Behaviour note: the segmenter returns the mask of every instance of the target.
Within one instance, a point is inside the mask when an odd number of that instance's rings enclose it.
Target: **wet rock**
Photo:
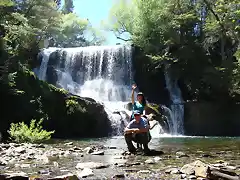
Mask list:
[[[0,166],[6,166],[8,164],[6,160],[2,159],[0,159]]]
[[[182,167],[180,171],[184,174],[191,175],[195,175],[199,177],[206,177],[207,175],[207,173],[208,165],[204,163],[199,160],[196,161],[192,163],[188,164],[187,164]]]
[[[90,154],[94,155],[104,155],[104,151],[97,151]]]
[[[73,147],[73,150],[76,151],[82,151],[82,149],[78,147],[74,146],[76,147]]]
[[[63,156],[66,157],[67,157],[71,154],[70,153],[69,151],[65,151]]]
[[[93,169],[99,169],[106,168],[109,166],[107,165],[102,163],[94,162],[84,162],[82,163],[78,163],[76,167],[78,169],[82,169],[86,168]]]
[[[224,164],[223,163],[225,162],[222,160],[217,160],[216,163]]]
[[[107,148],[112,149],[117,149],[117,147],[115,146],[110,146]]]
[[[117,159],[126,159],[126,157],[121,155],[119,156],[115,156],[112,158]]]
[[[90,154],[94,152],[94,149],[90,147],[88,147],[83,150],[83,151],[88,154]]]
[[[188,155],[183,152],[176,152],[176,157],[180,158],[183,157],[190,157]]]
[[[125,178],[125,175],[123,174],[117,174],[113,176],[111,177],[113,178]]]
[[[58,163],[54,161],[53,164],[54,167],[59,167],[59,164]]]
[[[180,174],[180,170],[176,168],[174,168],[173,170],[172,168],[171,174]]]
[[[224,167],[224,164],[216,163],[218,164],[212,164],[212,166],[217,167]]]
[[[149,170],[141,170],[137,172],[140,174],[148,174],[152,172]]]
[[[5,178],[5,179],[18,180],[28,180],[29,178],[27,174],[23,172],[20,172],[16,173],[8,173],[4,174]]]
[[[11,148],[10,147],[10,145],[8,144],[1,144],[1,147],[5,149]]]
[[[70,173],[65,175],[54,177],[55,178],[50,178],[47,180],[67,180],[65,179],[74,180],[78,180],[79,178],[75,175]]]
[[[48,164],[50,162],[48,157],[45,155],[39,155],[41,156],[36,156],[36,159],[43,164]]]
[[[8,144],[12,147],[18,147],[22,145],[14,143],[10,143]]]
[[[237,175],[237,173],[231,170],[224,169],[212,167],[208,167],[207,172],[207,178],[212,179],[226,179],[237,180],[239,179],[239,175]]]
[[[118,164],[119,163],[115,164],[118,166],[116,167],[128,167],[130,165],[124,164],[126,163]]]
[[[210,154],[202,154],[201,157],[208,158],[213,158],[214,156]]]
[[[30,168],[32,166],[29,164],[15,164],[15,167],[26,168]]]
[[[45,170],[39,170],[38,173],[42,175],[50,175],[51,173],[52,172],[48,169],[43,169]]]
[[[24,147],[20,146],[18,148],[17,146],[14,150],[15,152],[20,153],[25,153],[26,151],[26,149]]]
[[[69,142],[64,144],[65,146],[69,146],[73,145],[73,142]]]
[[[172,168],[165,170],[165,173],[168,174],[180,174],[180,173],[179,169],[175,168]]]
[[[127,151],[123,151],[121,154],[121,155],[126,156],[131,155],[131,153]]]
[[[126,165],[131,166],[141,165],[141,163],[139,162],[128,162],[130,163],[126,163]]]
[[[167,156],[163,156],[167,159],[169,159],[173,157],[170,155],[165,155]]]
[[[136,169],[125,169],[123,170],[130,173],[134,172],[138,172],[140,170]]]
[[[155,160],[153,159],[148,159],[144,162],[147,164],[155,164]]]
[[[228,165],[228,166],[225,167],[226,169],[235,170],[237,169],[237,167]]]
[[[198,178],[194,175],[191,175],[187,178],[190,179],[196,179]]]
[[[155,162],[157,162],[163,159],[159,157],[155,157],[153,158]]]
[[[35,144],[31,145],[33,148],[45,148],[47,147],[43,144]]]
[[[80,178],[85,178],[91,176],[95,175],[94,174],[92,169],[88,168],[84,168],[81,172],[77,173],[77,176]]]
[[[185,174],[181,174],[181,177],[179,178],[184,179],[188,176]]]

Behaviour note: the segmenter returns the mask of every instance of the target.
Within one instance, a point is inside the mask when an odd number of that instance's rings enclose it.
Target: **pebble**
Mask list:
[[[147,164],[155,164],[155,163],[154,159],[148,159],[144,162]]]
[[[187,178],[190,179],[196,179],[198,178],[194,175],[191,175]]]
[[[90,154],[94,155],[104,155],[104,151],[97,151]]]
[[[81,178],[85,178],[91,176],[95,175],[94,174],[92,169],[88,168],[84,168],[81,172],[77,173],[77,176]]]

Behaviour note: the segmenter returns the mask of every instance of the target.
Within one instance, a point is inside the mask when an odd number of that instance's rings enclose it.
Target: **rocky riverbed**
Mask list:
[[[83,178],[88,179],[218,179],[222,176],[232,179],[239,179],[240,169],[240,154],[239,150],[235,151],[229,151],[224,149],[221,151],[216,151],[213,146],[212,152],[209,148],[205,151],[199,150],[191,151],[190,148],[175,147],[162,145],[162,147],[156,148],[153,146],[155,150],[151,156],[134,155],[130,154],[126,151],[125,145],[121,139],[121,145],[116,146],[110,141],[96,141],[92,142],[80,142],[76,141],[56,143],[52,144],[17,144],[13,143],[5,144],[0,144],[0,180],[5,179],[81,179]]]

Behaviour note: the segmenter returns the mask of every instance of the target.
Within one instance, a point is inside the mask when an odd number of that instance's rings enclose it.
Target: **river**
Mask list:
[[[93,162],[94,163],[101,163],[105,166],[98,168],[92,168],[92,174],[86,179],[109,179],[114,176],[123,176],[127,179],[135,178],[136,179],[146,178],[155,179],[180,179],[181,174],[167,173],[168,169],[180,169],[184,165],[199,160],[205,163],[210,163],[219,166],[219,163],[221,163],[232,168],[236,173],[240,173],[240,138],[238,137],[233,138],[227,137],[191,137],[181,136],[175,137],[173,136],[157,138],[153,138],[150,143],[150,148],[159,152],[163,151],[162,155],[153,156],[131,155],[126,155],[126,145],[123,136],[116,136],[109,138],[88,139],[70,140],[54,140],[50,143],[41,147],[34,149],[35,146],[25,145],[25,151],[20,155],[14,152],[14,148],[19,150],[19,147],[23,147],[24,145],[10,145],[13,147],[7,148],[12,150],[11,157],[10,159],[14,159],[16,155],[19,158],[5,166],[0,166],[0,172],[24,172],[31,177],[42,177],[47,178],[70,173],[76,174],[78,170],[76,168],[79,163]],[[35,156],[39,156],[40,151],[47,156],[48,161],[42,160],[34,160]],[[94,151],[100,151],[100,155],[94,155],[86,152],[86,149],[91,149]],[[21,161],[20,157],[29,155],[28,160]],[[4,159],[7,155],[2,152],[1,157]],[[29,154],[29,149],[33,154],[31,157]],[[155,158],[154,162],[150,161]]]

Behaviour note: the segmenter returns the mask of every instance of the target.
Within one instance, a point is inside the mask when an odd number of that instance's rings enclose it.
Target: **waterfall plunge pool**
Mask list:
[[[230,166],[236,173],[240,173],[240,137],[230,138],[232,137],[204,137],[172,136],[157,138],[153,138],[150,143],[150,148],[163,151],[163,155],[153,157],[138,155],[123,155],[126,149],[126,145],[122,136],[116,136],[109,138],[86,139],[74,140],[54,140],[49,144],[38,146],[27,144],[16,145],[12,144],[10,150],[14,151],[20,148],[26,150],[21,155],[14,153],[11,154],[11,161],[5,166],[0,166],[0,174],[12,172],[24,172],[30,177],[41,177],[48,178],[71,173],[76,174],[82,171],[76,169],[77,164],[89,162],[96,163],[102,163],[103,167],[101,168],[92,168],[93,175],[85,179],[110,179],[115,175],[124,175],[128,179],[142,179],[146,178],[155,179],[180,179],[181,174],[171,174],[165,173],[167,170],[172,168],[179,169],[184,165],[199,160],[205,163],[210,163],[216,165]],[[102,151],[100,155],[94,155],[86,153],[86,149],[94,149],[98,151]],[[40,156],[47,158],[40,161],[34,159]],[[2,153],[1,160],[6,159],[7,153]],[[152,163],[146,163],[151,159],[156,161]],[[26,154],[31,151],[32,155]],[[184,155],[182,157],[178,155]]]

